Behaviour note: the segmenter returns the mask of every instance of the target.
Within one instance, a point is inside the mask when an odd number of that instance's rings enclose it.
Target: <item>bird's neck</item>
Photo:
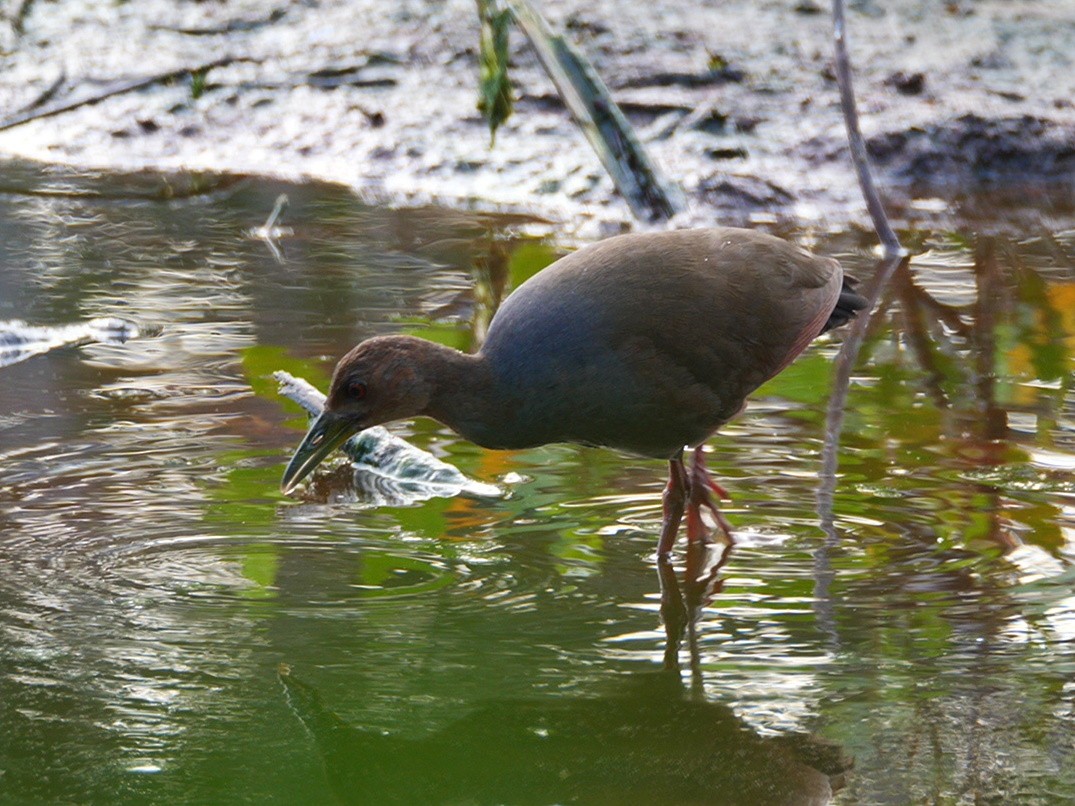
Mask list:
[[[494,377],[485,359],[479,354],[468,354],[445,346],[429,343],[429,353],[424,362],[430,384],[429,402],[421,414],[431,417],[448,426],[470,440],[483,445],[490,444],[483,434],[489,424],[497,423],[497,402],[502,396],[496,388]]]

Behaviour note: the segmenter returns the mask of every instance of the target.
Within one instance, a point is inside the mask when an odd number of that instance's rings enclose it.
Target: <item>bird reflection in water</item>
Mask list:
[[[803,732],[764,737],[726,705],[704,699],[696,629],[702,611],[721,586],[720,572],[731,557],[732,546],[695,538],[687,543],[682,581],[669,558],[670,541],[663,541],[657,564],[666,637],[663,670],[611,678],[617,690],[596,695],[494,700],[418,739],[349,724],[325,705],[315,687],[298,679],[285,665],[279,671],[290,707],[312,735],[324,763],[328,781],[342,803],[422,803],[531,804],[563,803],[818,804],[829,802],[851,764],[840,747]],[[688,646],[692,685],[685,688],[678,659],[685,638]],[[285,486],[297,475],[289,471]]]
[[[621,690],[610,696],[494,700],[423,738],[405,738],[348,724],[324,704],[317,690],[282,665],[279,672],[291,709],[312,735],[323,761],[328,782],[341,803],[598,804],[641,803],[686,804],[824,804],[841,785],[850,762],[840,747],[807,733],[761,736],[727,706],[686,696],[678,672],[670,669],[615,678]]]
[[[657,564],[661,595],[660,610],[666,633],[664,665],[667,670],[678,671],[680,667],[679,658],[684,636],[687,640],[693,689],[701,689],[700,659],[697,644],[697,624],[704,609],[724,585],[719,573],[731,557],[734,544],[694,542],[686,547],[682,585],[678,580],[673,565],[667,556],[659,555]]]

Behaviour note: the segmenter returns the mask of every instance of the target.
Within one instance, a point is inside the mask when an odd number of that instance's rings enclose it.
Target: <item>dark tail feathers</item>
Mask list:
[[[866,299],[854,291],[854,286],[858,283],[855,279],[844,275],[843,284],[837,302],[824,327],[822,333],[843,325],[855,317],[857,312],[866,308],[869,303]]]

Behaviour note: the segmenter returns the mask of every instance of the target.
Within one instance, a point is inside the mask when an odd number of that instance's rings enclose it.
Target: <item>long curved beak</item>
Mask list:
[[[354,421],[344,416],[324,410],[313,423],[288,464],[281,481],[281,490],[285,493],[289,492],[334,450],[341,445],[352,435],[361,429]]]

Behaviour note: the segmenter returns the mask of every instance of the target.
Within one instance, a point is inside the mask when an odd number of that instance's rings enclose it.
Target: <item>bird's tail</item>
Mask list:
[[[868,301],[854,290],[854,286],[858,283],[855,279],[845,275],[843,279],[843,284],[838,299],[821,332],[826,332],[834,328],[842,326],[855,317],[857,312],[867,307]]]

